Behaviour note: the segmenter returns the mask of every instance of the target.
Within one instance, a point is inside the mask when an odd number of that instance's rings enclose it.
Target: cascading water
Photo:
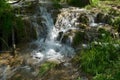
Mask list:
[[[77,21],[81,13],[86,13],[86,10],[84,9],[74,8],[72,7],[68,9],[69,8],[64,8],[60,11],[63,12],[59,15],[58,16],[57,20],[55,25],[54,26],[53,20],[50,14],[49,12],[48,14],[46,7],[44,6],[40,6],[39,9],[39,13],[41,17],[42,21],[41,21],[43,25],[42,26],[45,27],[46,27],[46,34],[42,36],[46,36],[44,37],[42,37],[38,36],[38,40],[37,40],[33,43],[36,44],[38,46],[37,49],[33,50],[32,54],[33,58],[38,60],[38,62],[49,60],[56,60],[58,61],[65,60],[65,58],[72,57],[74,54],[74,50],[71,46],[71,43],[73,39],[73,36],[69,36],[69,39],[67,40],[67,44],[62,44],[61,42],[64,36],[64,32],[65,33],[70,30],[74,30],[74,29],[76,30],[78,25],[75,24],[78,24]],[[89,19],[89,25],[92,26],[98,26],[96,25],[98,24],[94,23],[94,19],[92,15],[87,15]],[[39,28],[40,26],[36,25],[37,26],[36,30],[39,36],[41,34],[39,30],[40,30]],[[59,35],[60,32],[61,34],[61,36],[59,40],[57,39]]]
[[[81,9],[72,7],[68,8],[63,8],[58,16],[55,24],[54,25],[53,20],[50,13],[48,13],[46,6],[44,6],[41,4],[37,10],[38,12],[31,16],[30,19],[31,23],[36,29],[37,36],[37,40],[32,43],[33,44],[37,46],[37,48],[33,49],[32,54],[31,54],[33,58],[37,60],[37,63],[49,60],[50,61],[57,61],[59,62],[67,60],[72,57],[73,57],[74,53],[75,53],[73,47],[72,49],[71,45],[73,38],[74,35],[69,35],[65,44],[62,43],[63,37],[64,39],[65,34],[71,30],[80,30],[76,27],[78,26],[80,22],[77,21],[81,13],[87,13],[89,14],[86,14],[89,19],[89,27],[95,27],[99,25],[100,24],[95,23],[94,20],[94,16],[90,14],[85,9]],[[0,80],[6,80],[9,76],[11,77],[17,70],[22,69],[28,69],[28,71],[30,67],[29,66],[27,67],[15,67],[12,71],[11,68],[5,66],[1,67],[0,65]],[[39,23],[37,20],[37,18],[40,18],[41,20]],[[48,2],[43,2],[45,1],[39,0],[42,1],[42,2],[39,3],[50,3]],[[82,45],[85,47],[87,47],[87,45],[85,44]],[[33,64],[34,64],[34,62],[30,62]],[[33,19],[31,19],[32,16]]]
[[[40,62],[44,60],[46,61],[47,60],[54,60],[61,61],[65,60],[65,57],[72,57],[72,56],[74,53],[74,49],[67,45],[63,44],[61,44],[61,42],[57,40],[57,38],[60,31],[61,33],[61,30],[60,30],[55,27],[51,16],[50,13],[48,13],[46,8],[41,6],[40,7],[40,14],[42,18],[44,21],[41,21],[43,22],[41,23],[46,25],[42,27],[47,27],[47,33],[44,38],[38,37],[38,39],[35,43],[38,47],[37,49],[33,50],[32,57],[33,55],[33,58],[38,60],[38,62]],[[35,28],[38,29],[39,29],[40,28]],[[40,30],[36,30],[38,31]]]

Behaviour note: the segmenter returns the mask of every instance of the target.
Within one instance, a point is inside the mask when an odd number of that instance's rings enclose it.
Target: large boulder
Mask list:
[[[106,13],[98,12],[100,13],[97,13],[95,20],[96,23],[103,23],[112,24],[110,22],[112,18],[113,17],[108,14],[104,14]]]

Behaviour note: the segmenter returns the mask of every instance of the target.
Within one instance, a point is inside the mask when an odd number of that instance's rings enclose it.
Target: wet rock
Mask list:
[[[89,29],[91,27],[83,23],[81,23],[77,26],[81,29]]]
[[[73,68],[73,65],[71,63],[65,62],[66,63],[62,63],[55,66],[56,67],[48,71],[46,75],[42,77],[43,79],[44,80],[75,80],[79,75],[78,69],[74,66]],[[76,75],[76,73],[77,73],[77,74]]]
[[[17,70],[15,74],[9,79],[7,80],[34,80],[35,78],[35,77],[29,69],[25,68],[22,69],[22,68],[18,70]]]
[[[61,40],[64,33],[63,32],[62,30],[60,33],[59,31],[59,34],[57,38],[58,42],[59,41]]]
[[[83,44],[85,40],[85,32],[83,31],[76,31],[75,33],[75,37],[74,35],[72,46],[75,47],[79,46],[82,42]]]
[[[105,14],[100,12],[100,13],[97,14],[96,19],[96,23],[98,23],[103,22],[105,15]]]
[[[63,38],[61,40],[62,43],[72,46],[71,45],[73,41],[73,38],[75,34],[74,32],[77,30],[68,29],[70,30],[66,31],[63,35]]]
[[[89,23],[89,19],[86,13],[82,13],[79,17],[78,20],[80,23],[88,25]]]
[[[62,29],[67,29],[73,27],[77,27],[77,25],[76,24],[80,14],[86,11],[86,10],[73,7],[69,7],[71,8],[64,8],[60,10],[61,12],[62,13],[58,14],[57,20],[55,24],[56,27],[61,30]]]
[[[25,28],[26,40],[26,41],[30,41],[34,39],[37,39],[37,33],[35,27],[34,29],[34,25],[33,27],[29,18],[28,19],[24,19]]]
[[[112,18],[110,15],[105,13],[100,12],[98,13],[97,13],[95,21],[97,23],[105,23],[110,24],[110,22]]]

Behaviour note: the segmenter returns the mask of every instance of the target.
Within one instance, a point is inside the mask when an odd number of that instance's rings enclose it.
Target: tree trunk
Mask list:
[[[15,39],[14,28],[12,26],[12,48],[13,46],[12,51],[13,55],[16,56],[16,50]]]

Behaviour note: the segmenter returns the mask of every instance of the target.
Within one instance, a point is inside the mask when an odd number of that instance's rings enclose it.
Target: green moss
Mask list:
[[[79,76],[76,80],[82,80]]]
[[[15,38],[15,42],[16,44],[24,41],[28,41],[29,40],[27,36],[27,33],[30,33],[26,31],[26,27],[23,20],[22,21],[21,17],[16,17],[14,12],[13,9],[9,6],[10,5],[6,3],[5,0],[1,0],[0,3],[0,38],[4,40],[4,43],[5,41],[7,45],[8,44],[10,48],[12,45],[12,37],[11,39],[12,35],[12,29],[14,29]],[[6,45],[5,47],[4,44],[0,39],[0,47],[2,47],[2,49],[6,49]],[[34,33],[31,35],[33,36],[37,35],[36,34],[35,30]]]
[[[15,76],[13,80],[22,80],[24,78],[21,76],[16,76],[16,78]]]
[[[118,30],[119,33],[120,31],[120,17],[117,17],[111,21],[111,25],[117,30]]]
[[[101,0],[90,0],[90,4],[93,6],[95,6],[99,5],[99,1]]]
[[[58,3],[60,2],[55,2],[57,1],[53,2],[53,6],[55,9],[59,9],[63,7]]]
[[[107,41],[105,42],[110,41],[111,41],[112,37],[109,31],[104,30],[106,29],[101,28],[100,27],[98,31],[99,33],[98,39],[99,38],[98,40],[103,41]]]
[[[9,40],[10,35],[11,37],[12,27],[14,27],[13,21],[14,23],[14,18],[15,18],[13,13],[11,11],[12,9],[9,4],[7,4],[5,0],[1,0],[0,3],[0,38],[3,40],[0,40],[0,46],[3,51],[3,49],[7,50],[7,47],[3,45],[6,45],[4,43],[5,41],[8,46]],[[4,42],[3,43],[3,41],[4,41]]]
[[[50,62],[47,62],[43,63],[40,67],[39,72],[39,76],[41,76],[41,77],[48,71],[56,66],[56,63]]]
[[[72,45],[75,47],[77,47],[79,45],[83,42],[84,42],[84,40],[85,32],[78,31],[77,33],[76,31],[75,37],[74,37]]]
[[[83,7],[89,4],[90,4],[90,0],[69,0],[68,3],[68,4],[78,7]]]
[[[89,24],[89,19],[86,13],[82,13],[79,17],[78,20],[80,23],[88,25],[86,24]]]
[[[86,24],[80,23],[78,26],[78,28],[82,29],[86,29],[88,26]]]

